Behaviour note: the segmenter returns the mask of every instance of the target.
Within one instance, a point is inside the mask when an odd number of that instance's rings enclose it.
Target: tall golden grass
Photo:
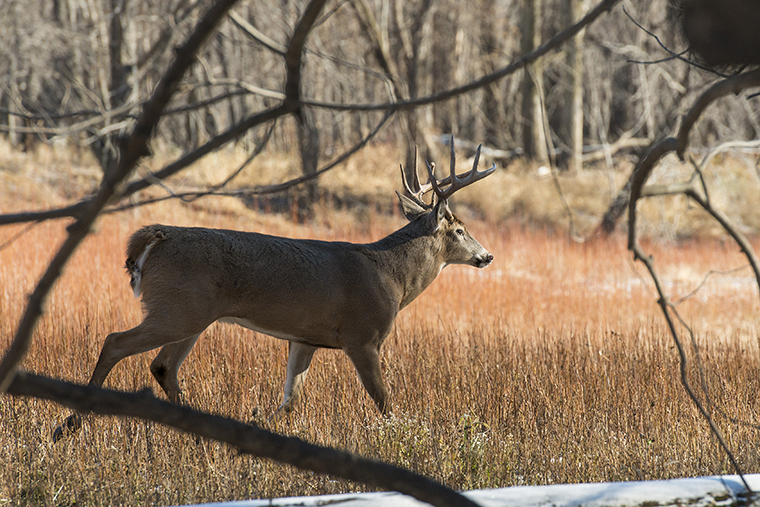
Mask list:
[[[632,263],[621,236],[579,245],[550,230],[470,219],[469,228],[497,259],[487,270],[449,266],[419,299],[401,313],[383,349],[383,369],[393,397],[394,416],[381,418],[341,351],[322,350],[316,355],[305,390],[305,399],[293,415],[267,426],[273,430],[380,459],[420,472],[460,490],[514,485],[665,478],[731,472],[728,461],[680,384],[678,358],[643,268]],[[362,487],[243,455],[223,445],[195,438],[155,424],[127,419],[89,416],[80,434],[53,446],[51,432],[70,412],[49,402],[1,396],[0,411],[0,502],[22,505],[179,504],[263,497],[344,492]],[[253,230],[297,237],[373,241],[402,225],[401,217],[371,213],[355,216],[325,208],[319,221],[306,226],[261,215],[234,205],[182,205],[173,201],[102,218],[66,269],[47,302],[23,369],[82,383],[87,382],[106,334],[136,325],[141,319],[140,303],[133,298],[123,266],[126,239],[140,225],[155,222]],[[694,330],[709,393],[728,416],[757,423],[759,299],[748,270],[711,275],[699,291],[679,304],[678,311]],[[260,424],[278,404],[285,375],[287,343],[232,326],[216,324],[206,331],[179,372],[189,403],[197,408]],[[29,292],[64,236],[66,222],[38,224],[0,252],[0,348],[9,345]],[[647,245],[674,298],[688,295],[710,270],[725,270],[745,264],[735,247],[712,239],[674,243],[653,241]],[[731,423],[715,408],[712,412],[745,471],[760,471],[756,430]],[[163,397],[147,369],[154,352],[123,360],[110,374],[105,387],[131,391],[149,387]],[[16,226],[0,228],[0,245],[22,229]],[[5,206],[0,199],[0,211],[23,207],[17,202]],[[699,384],[698,371],[690,369],[693,383]],[[690,348],[691,366],[698,360]]]

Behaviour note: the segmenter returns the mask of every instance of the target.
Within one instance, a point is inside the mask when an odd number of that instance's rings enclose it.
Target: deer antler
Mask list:
[[[428,204],[424,202],[423,197],[424,194],[432,190],[432,185],[429,183],[424,186],[420,184],[417,165],[418,159],[418,147],[415,145],[415,150],[412,174],[413,174],[412,181],[408,182],[403,166],[400,163],[401,175],[403,184],[407,192],[415,203],[426,209],[432,209],[432,204]]]
[[[488,169],[484,171],[477,171],[482,144],[480,144],[477,148],[472,169],[460,176],[455,174],[456,166],[454,140],[453,134],[450,139],[450,176],[438,181],[434,174],[435,165],[426,161],[429,177],[429,185],[435,193],[440,201],[450,198],[455,192],[491,174],[495,171],[496,167],[495,163]],[[447,189],[441,191],[441,187],[450,184]]]

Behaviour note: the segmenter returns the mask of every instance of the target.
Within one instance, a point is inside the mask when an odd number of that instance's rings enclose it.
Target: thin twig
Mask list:
[[[537,89],[538,96],[541,109],[541,124],[544,135],[544,139],[548,155],[548,160],[550,167],[550,171],[555,188],[568,218],[568,224],[570,236],[576,243],[583,243],[586,239],[577,231],[573,212],[560,184],[558,171],[556,161],[555,150],[551,138],[548,115],[544,98],[544,92],[542,84],[537,78],[536,74],[533,68],[529,68],[529,75]]]
[[[32,222],[23,228],[2,244],[0,244],[0,251],[1,251],[9,247],[9,246],[36,226],[41,222]]]
[[[206,196],[233,197],[267,195],[282,192],[308,181],[314,180],[323,174],[337,167],[362,148],[378,133],[394,113],[389,111],[368,135],[326,166],[312,173],[277,184],[262,186],[242,188],[222,192],[218,189],[211,191],[207,190],[189,191],[182,193],[171,192],[168,196],[146,199],[142,201],[127,204],[108,209],[103,213],[113,213],[177,198],[187,202],[193,201]]]
[[[750,265],[746,265],[728,270],[710,270],[704,277],[698,285],[690,292],[684,296],[674,301],[672,304],[674,307],[680,305],[680,304],[696,295],[706,284],[709,278],[713,275],[727,275],[735,273],[746,269]]]
[[[715,436],[735,469],[748,493],[752,493],[752,489],[747,482],[740,466],[730,449],[721,432],[704,406],[693,390],[688,379],[688,359],[669,311],[674,309],[672,305],[668,300],[658,275],[654,267],[653,258],[645,254],[639,245],[635,244],[631,249],[636,259],[642,262],[646,267],[655,285],[659,298],[658,302],[669,328],[680,357],[680,379],[685,390],[707,422],[712,432]]]
[[[754,274],[758,287],[759,294],[760,292],[760,261],[754,251],[751,244],[743,234],[737,229],[726,215],[721,211],[713,207],[698,193],[693,189],[685,194],[695,201],[718,221],[723,228],[734,240],[739,246],[742,252],[748,260]]]
[[[729,77],[728,75],[721,73],[709,67],[702,65],[695,61],[682,57],[682,55],[689,51],[687,49],[680,53],[676,53],[670,49],[662,42],[658,36],[646,28],[633,18],[624,5],[622,9],[631,22],[632,22],[640,29],[650,36],[655,39],[659,46],[669,54],[671,59],[677,59],[700,69],[717,75],[721,77]],[[644,62],[635,62],[638,63],[646,63]]]

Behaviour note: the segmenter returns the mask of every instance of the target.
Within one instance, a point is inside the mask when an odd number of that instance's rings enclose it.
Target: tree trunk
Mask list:
[[[302,108],[296,116],[298,124],[298,141],[301,160],[302,173],[306,176],[311,175],[317,172],[319,163],[320,141],[319,131],[316,122],[315,113],[310,109],[306,108]],[[304,192],[298,196],[298,207],[299,219],[304,219],[310,217],[312,210],[312,205],[315,201],[317,197],[317,181],[314,179],[305,183],[304,188]]]
[[[566,170],[575,171],[580,169],[582,165],[583,133],[583,87],[582,74],[583,70],[582,51],[582,42],[585,31],[581,31],[566,44],[566,64],[568,71],[566,79],[567,87],[565,91],[565,108],[563,113],[565,142],[569,150],[568,156],[563,158]],[[582,8],[583,0],[563,0],[563,16],[564,26],[569,26],[573,24],[579,19]]]
[[[543,77],[543,63],[540,59],[525,68],[522,87],[523,145],[527,157],[539,163],[544,163],[548,160],[548,156],[543,124],[543,114],[540,94]],[[526,0],[524,4],[523,17],[523,26],[521,46],[521,53],[526,54],[541,45],[542,0]]]
[[[484,127],[485,133],[484,143],[489,146],[501,146],[503,125],[501,118],[501,110],[497,96],[497,84],[493,84],[483,88],[483,108],[486,118]],[[496,67],[494,62],[498,54],[498,42],[494,25],[495,15],[495,0],[486,0],[484,7],[484,15],[481,27],[482,32],[481,41],[487,72],[493,72]]]

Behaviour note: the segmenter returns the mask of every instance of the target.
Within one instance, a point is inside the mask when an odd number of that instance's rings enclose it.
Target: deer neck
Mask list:
[[[369,245],[380,268],[396,286],[400,297],[399,309],[403,308],[409,304],[433,282],[446,264],[441,252],[440,240],[433,235],[420,231],[420,227],[415,227],[414,222],[408,225],[376,243]]]

